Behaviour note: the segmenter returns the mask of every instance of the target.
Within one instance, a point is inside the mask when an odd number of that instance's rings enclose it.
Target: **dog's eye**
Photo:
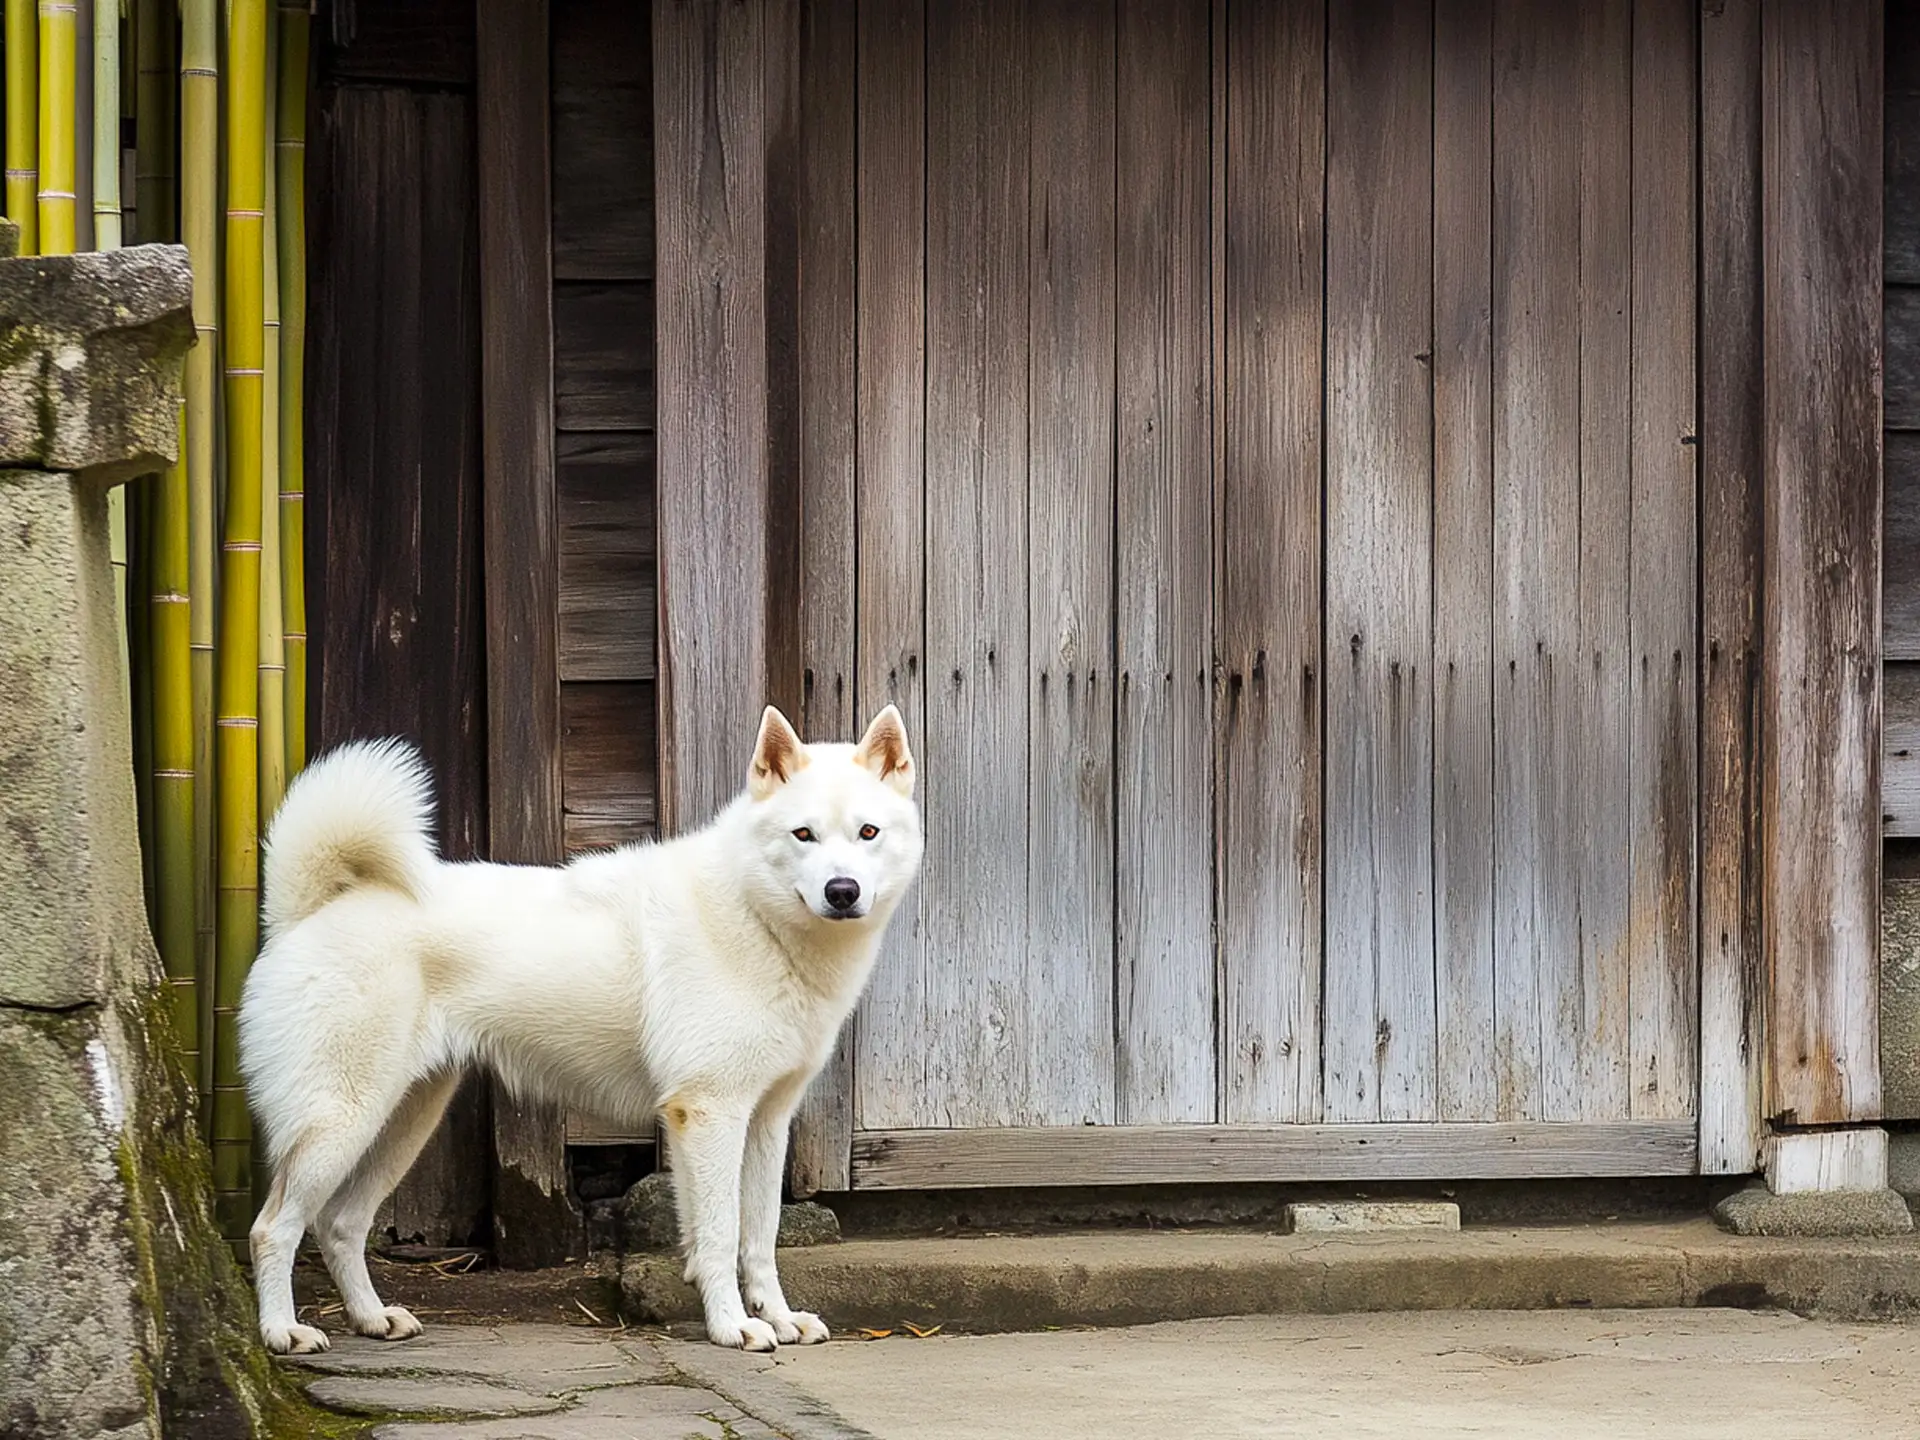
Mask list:
[[[864,824],[859,831],[859,837],[864,841],[870,841],[878,837],[879,831],[877,827],[871,824]]]
[[[815,840],[814,834],[809,827],[802,826],[791,832],[794,838],[802,842],[811,842]]]

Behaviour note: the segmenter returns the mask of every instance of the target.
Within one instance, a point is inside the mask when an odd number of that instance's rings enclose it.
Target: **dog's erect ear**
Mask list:
[[[896,706],[889,704],[872,722],[856,748],[854,759],[905,796],[911,796],[915,780],[914,762],[908,743],[904,721]]]
[[[809,763],[804,746],[790,724],[777,708],[769,705],[763,714],[748,778],[748,789],[755,799],[764,799],[789,780]]]

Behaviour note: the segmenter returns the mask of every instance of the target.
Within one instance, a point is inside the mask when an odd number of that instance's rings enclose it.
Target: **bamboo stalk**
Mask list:
[[[277,235],[275,149],[263,145],[262,306],[261,568],[259,621],[258,718],[259,829],[265,833],[286,789],[285,680],[280,502],[280,306]],[[275,123],[277,66],[269,62],[266,69],[263,126]],[[279,19],[278,7],[268,6],[266,55],[276,54]]]
[[[38,24],[36,0],[5,0],[5,82],[6,86],[5,187],[7,216],[20,228],[20,255],[38,254],[38,178],[39,134],[38,78]]]
[[[174,0],[137,0],[135,11],[135,45],[137,68],[135,187],[138,236],[144,242],[171,241],[178,235],[178,206],[175,189],[180,78]]]
[[[305,208],[304,167],[309,31],[309,12],[303,0],[280,0],[275,160],[276,234],[280,297],[279,499],[285,659],[285,719],[288,777],[297,775],[306,761],[307,653],[304,550],[304,474]]]
[[[201,1046],[196,947],[195,751],[196,741],[193,688],[189,491],[186,466],[188,414],[184,402],[180,408],[181,460],[152,482],[150,653],[152,661],[153,769],[154,933],[167,976],[169,1009],[196,1088],[201,1082]]]
[[[74,237],[71,249],[75,254],[94,250],[92,207],[93,63],[92,56],[94,0],[58,0],[73,7],[74,61],[74,85],[72,111],[74,167],[73,206]]]
[[[216,778],[218,821],[213,1149],[217,1215],[230,1239],[244,1238],[251,1216],[251,1132],[237,1059],[237,1012],[246,973],[257,949],[259,864],[258,673],[260,642],[264,330],[263,267],[266,0],[229,0],[227,33],[226,184],[224,255],[226,478],[216,668]]]
[[[93,0],[92,62],[93,68],[91,157],[92,163],[91,197],[93,221],[93,248],[99,251],[117,250],[122,242],[120,178],[121,158],[121,74],[119,0]]]
[[[39,0],[39,188],[38,192],[39,254],[73,254],[76,238],[75,209],[75,108],[77,15],[74,0]]]
[[[152,675],[146,631],[151,588],[151,533],[152,489],[158,482],[157,477],[121,487],[127,491],[129,565],[127,579],[129,602],[127,641],[130,660],[129,687],[132,750],[144,901],[150,931],[155,925],[156,862],[153,823],[152,745]]]
[[[194,970],[199,982],[199,1077],[203,1128],[211,1135],[212,1115],[215,924],[215,824],[214,665],[216,572],[214,536],[217,510],[219,302],[218,257],[219,90],[217,0],[183,0],[180,63],[181,156],[179,225],[193,265],[192,311],[198,343],[188,354],[185,371],[187,511],[189,519],[190,689],[193,732],[193,822]]]

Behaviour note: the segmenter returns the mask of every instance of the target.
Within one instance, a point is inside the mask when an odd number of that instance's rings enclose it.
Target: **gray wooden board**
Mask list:
[[[656,733],[657,701],[654,684],[643,682],[566,682],[561,688],[564,810],[570,815],[598,814],[653,819],[656,813],[658,752]]]
[[[555,285],[553,321],[555,407],[559,429],[567,431],[637,431],[655,427],[655,297],[653,281],[621,280],[616,281],[561,281]]]
[[[1016,0],[959,0],[931,7],[927,17],[926,579],[927,673],[923,798],[934,829],[935,862],[922,877],[929,962],[925,1027],[916,1040],[927,1047],[926,1096],[939,1124],[1008,1124],[1043,1118],[1029,1069],[1031,1025],[1050,1026],[1053,1017],[1033,1014],[1027,989],[1028,879],[1028,446],[1029,182],[1026,8]]]
[[[653,436],[639,432],[630,437],[635,457],[627,459],[616,447],[577,445],[583,437],[561,435],[559,442],[558,478],[559,532],[559,664],[562,680],[650,680],[656,672],[655,515]]]
[[[1042,1022],[1027,1026],[1028,1116],[1063,1126],[1113,1122],[1114,1012],[1113,572],[1114,520],[1114,7],[1098,0],[1056,0],[1028,15],[1028,427],[1026,624],[1028,629],[1025,980],[1022,1001]]]
[[[1696,1021],[1699,979],[1695,956],[1696,655],[1696,262],[1695,5],[1689,0],[1635,0],[1633,20],[1633,377],[1631,633],[1631,887],[1629,917],[1630,1115],[1637,1119],[1677,1119],[1696,1113],[1698,1053]]]
[[[1765,646],[1762,798],[1770,1017],[1769,1113],[1802,1124],[1845,1123],[1879,1115],[1877,1033],[1879,882],[1881,839],[1879,644],[1881,407],[1878,393],[1882,184],[1881,7],[1877,0],[1835,0],[1817,5],[1769,7],[1763,27],[1763,269],[1765,334]]]
[[[1335,1121],[1434,1119],[1437,1113],[1437,1055],[1432,876],[1432,179],[1431,12],[1397,0],[1356,0],[1331,8],[1328,34],[1326,358],[1326,512],[1325,989],[1323,1019],[1325,1115]]]
[[[1497,1106],[1491,1038],[1494,1032],[1493,813],[1492,526],[1493,522],[1491,322],[1492,0],[1436,0],[1434,15],[1434,662],[1434,878],[1438,1029],[1438,1117],[1444,1120],[1492,1120]]]
[[[1577,653],[1580,350],[1568,338],[1579,334],[1579,191],[1578,112],[1579,22],[1573,7],[1546,12],[1501,0],[1494,21],[1493,350],[1494,411],[1495,733],[1501,737],[1495,772],[1496,893],[1494,1065],[1500,1119],[1539,1119],[1544,1113],[1543,1031],[1556,1023],[1561,1001],[1577,1002],[1579,952],[1567,849],[1583,832],[1567,830],[1571,776],[1553,746],[1575,715],[1555,702],[1555,665],[1568,699],[1578,692],[1579,672],[1565,673]]]
[[[1883,256],[1887,283],[1920,284],[1920,92],[1889,90],[1885,97],[1885,156]]]
[[[860,6],[856,197],[857,589],[856,714],[869,716],[890,701],[900,707],[924,777],[930,760],[925,684],[927,525],[926,462],[926,153],[925,32],[921,0],[887,0]],[[897,913],[854,1026],[856,1123],[878,1126],[934,1123],[928,1080],[930,1000],[925,919],[930,887],[925,879]],[[925,811],[928,868],[946,864],[945,818],[930,808]],[[923,780],[919,797],[925,806],[930,794]]]
[[[781,126],[770,142],[769,168],[788,172],[794,188],[775,192],[784,202],[779,225],[791,234],[796,334],[791,340],[798,503],[797,604],[783,607],[797,620],[798,696],[794,716],[808,741],[855,740],[856,572],[857,551],[855,381],[856,301],[855,193],[857,28],[854,7],[782,0],[787,16],[783,53],[768,43],[770,75],[779,53],[791,54],[796,92],[783,97]],[[853,1035],[847,1031],[805,1096],[794,1132],[789,1172],[797,1192],[847,1189],[853,1110]]]
[[[1885,436],[1882,601],[1883,656],[1889,660],[1920,660],[1920,433],[1891,431]]]
[[[1211,662],[1212,492],[1208,397],[1208,225],[1209,38],[1207,0],[1122,0],[1118,16],[1117,140],[1116,351],[1116,729],[1115,1122],[1122,1124],[1213,1120],[1217,1103],[1212,888]]]
[[[651,25],[649,7],[626,0],[555,0],[552,18],[552,153],[553,262],[556,280],[648,280],[653,276],[655,219],[653,198]]]
[[[1571,567],[1547,578],[1548,594],[1574,598],[1573,622],[1539,658],[1537,699],[1547,707],[1541,759],[1547,770],[1553,831],[1541,837],[1552,922],[1541,963],[1542,1118],[1550,1120],[1613,1118],[1628,1113],[1628,1078],[1632,758],[1629,608],[1633,492],[1631,466],[1633,354],[1633,0],[1599,0],[1580,7],[1573,87],[1579,96],[1577,251],[1550,244],[1555,261],[1572,264],[1559,278],[1578,295],[1577,340],[1561,335],[1555,360],[1577,365],[1578,468],[1574,497],[1564,513],[1574,528],[1551,534],[1549,553]]]
[[[661,594],[662,828],[677,832],[703,823],[737,793],[765,700],[767,418],[763,198],[765,192],[762,6],[706,6],[687,0],[658,0],[654,8],[656,193],[658,198],[659,465],[671,479],[659,492],[659,579]],[[632,416],[605,414],[615,428],[632,428]]]
[[[1685,1175],[1696,1169],[1695,1127],[1687,1121],[1616,1121],[1579,1123],[1323,1124],[1264,1126],[1164,1126],[871,1131],[855,1135],[852,1178],[856,1189],[929,1189],[946,1187],[1139,1185],[1156,1183],[1510,1179]]]
[[[1309,1122],[1320,1117],[1321,865],[1321,533],[1324,112],[1324,8],[1303,0],[1226,7],[1225,178],[1222,225],[1223,350],[1214,399],[1223,414],[1215,504],[1218,519],[1216,769],[1222,1119]]]
[[[1699,870],[1701,1167],[1708,1173],[1744,1173],[1756,1168],[1764,1127],[1761,1111],[1765,1005],[1758,856],[1756,693],[1760,557],[1761,357],[1759,190],[1760,180],[1760,0],[1730,0],[1701,17],[1700,245],[1701,525],[1702,566]]]
[[[1920,663],[1889,663],[1883,667],[1883,691],[1884,701],[1882,798],[1883,832],[1888,837],[1920,837]]]

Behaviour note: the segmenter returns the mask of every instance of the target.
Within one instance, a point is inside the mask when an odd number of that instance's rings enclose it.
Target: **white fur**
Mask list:
[[[488,1064],[518,1096],[566,1102],[618,1122],[667,1121],[689,1278],[700,1290],[710,1339],[750,1350],[827,1338],[818,1317],[788,1308],[773,1262],[789,1118],[863,989],[887,921],[918,870],[922,844],[912,765],[898,713],[889,706],[859,745],[801,745],[775,710],[764,719],[747,789],[704,829],[667,843],[589,854],[562,868],[442,862],[429,839],[430,781],[416,754],[399,741],[346,746],[313,763],[289,791],[268,841],[265,908],[270,939],[247,979],[239,1019],[242,1069],[276,1176],[251,1236],[263,1339],[277,1353],[326,1348],[322,1331],[295,1323],[290,1270],[301,1235],[312,1225],[355,1331],[397,1340],[420,1332],[413,1315],[382,1303],[365,1270],[364,1243],[375,1210],[419,1154],[466,1067]],[[827,882],[851,879],[860,887],[856,904],[830,903]]]

